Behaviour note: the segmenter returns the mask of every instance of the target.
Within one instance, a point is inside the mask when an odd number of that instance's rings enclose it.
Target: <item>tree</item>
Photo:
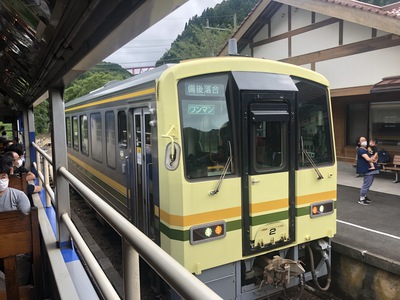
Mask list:
[[[46,100],[34,108],[35,122],[35,129],[36,133],[40,134],[47,133],[49,132],[51,124],[49,114],[49,102]]]
[[[167,63],[177,63],[182,60],[187,59],[215,56],[223,46],[231,35],[233,30],[232,28],[209,28],[193,26],[191,30],[192,34],[187,38],[178,40],[164,55],[156,64],[161,65]]]
[[[117,81],[125,79],[121,74],[117,74],[114,72],[91,72],[85,75],[84,78],[74,81],[72,85],[65,90],[64,95],[65,102],[69,102],[69,101],[80,97],[86,95],[95,90],[103,86],[107,83],[115,80]]]
[[[77,78],[65,89],[64,95],[65,103],[85,95],[103,86],[107,83],[111,81],[119,80],[123,80],[133,76],[130,72],[127,71],[117,64],[105,62],[101,62],[87,72],[83,74]]]
[[[216,56],[221,48],[225,45],[235,29],[235,18],[238,24],[241,23],[258,1],[259,0],[226,0],[219,4],[214,8],[209,8],[205,10],[200,17],[194,16],[185,26],[184,30],[172,44],[170,49],[156,62],[156,66],[168,63],[176,63],[182,60],[187,59],[203,57]]]
[[[81,75],[73,81],[71,83],[64,91],[64,98],[65,102],[81,97],[103,86],[110,81],[121,80],[134,76],[117,64],[105,62],[101,62],[87,72]],[[39,105],[34,108],[35,122],[35,129],[38,134],[48,133],[50,129],[49,105],[49,101],[45,100]]]

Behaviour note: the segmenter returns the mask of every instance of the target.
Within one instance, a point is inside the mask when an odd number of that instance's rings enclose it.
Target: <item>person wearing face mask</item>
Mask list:
[[[4,155],[0,155],[0,211],[21,210],[24,214],[28,214],[30,211],[31,205],[27,196],[24,192],[16,189],[10,188],[8,186],[9,181],[8,176],[12,167],[12,159],[8,156]]]
[[[17,189],[12,188],[8,187],[9,180],[7,175],[9,175],[13,165],[11,157],[4,155],[0,155],[0,212],[15,210],[19,210],[25,214],[29,214],[31,209],[31,205],[29,200],[27,196],[24,192]],[[31,276],[31,271],[32,267],[31,262],[31,254],[22,254],[17,256],[17,260],[18,280],[20,285],[25,285],[29,283]],[[1,263],[0,265],[0,271],[4,271]]]
[[[4,154],[12,158],[13,166],[12,174],[16,174],[20,176],[24,173],[26,174],[26,181],[28,181],[27,187],[27,191],[28,197],[32,205],[33,205],[33,203],[32,194],[40,192],[42,190],[41,186],[37,186],[28,182],[32,181],[36,178],[35,174],[34,174],[23,166],[23,163],[21,158],[23,153],[21,153],[22,151],[17,148],[15,148],[16,151],[8,151]]]
[[[29,181],[33,180],[37,177],[33,173],[23,166],[23,163],[22,158],[23,152],[18,149],[13,149],[15,150],[9,150],[4,154],[11,157],[13,162],[13,174],[19,174],[26,173],[26,180]]]
[[[367,149],[368,143],[365,137],[360,137],[359,142],[359,146],[357,150],[357,174],[363,175],[363,184],[360,190],[360,195],[358,203],[362,205],[369,205],[372,201],[366,196],[374,180],[374,175],[379,174],[376,158],[370,156]],[[374,164],[375,169],[371,170],[370,162]]]

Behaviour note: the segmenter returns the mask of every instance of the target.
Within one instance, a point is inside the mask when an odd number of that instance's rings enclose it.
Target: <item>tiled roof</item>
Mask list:
[[[385,6],[382,7],[362,2],[353,0],[325,0],[328,2],[353,8],[357,8],[358,9],[363,10],[382,15],[385,15],[389,17],[399,18],[400,20],[400,2]]]
[[[383,80],[379,82],[374,85],[371,91],[373,93],[383,92],[400,91],[400,76],[394,76],[392,77],[388,77],[381,79]]]
[[[397,17],[398,18],[400,18],[400,7],[396,7],[398,8],[394,8],[388,11],[388,15],[393,15]]]

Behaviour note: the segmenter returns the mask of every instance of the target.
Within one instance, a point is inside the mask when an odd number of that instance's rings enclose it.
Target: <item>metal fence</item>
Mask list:
[[[107,222],[119,233],[123,239],[122,247],[124,275],[124,299],[140,299],[140,286],[139,257],[142,257],[155,272],[160,275],[162,279],[184,299],[223,299],[182,266],[126,219],[88,188],[74,176],[64,167],[60,167],[53,176],[63,176],[89,203],[100,215],[103,219]],[[104,298],[109,299],[119,299],[118,295],[100,266],[76,228],[68,214],[64,213],[61,217],[61,221],[65,224],[76,246],[80,251],[83,260],[88,267],[102,293]],[[46,192],[46,206],[50,206],[55,201],[54,192],[50,185],[50,179],[52,171],[52,158],[48,155],[36,144],[32,143],[33,147],[37,150],[37,162],[34,166],[38,172],[38,176]]]

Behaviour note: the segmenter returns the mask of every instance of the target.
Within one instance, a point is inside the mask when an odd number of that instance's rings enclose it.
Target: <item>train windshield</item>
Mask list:
[[[178,85],[182,126],[185,171],[187,179],[192,179],[216,176],[220,176],[223,174],[230,174],[234,172],[232,163],[233,153],[233,147],[231,132],[231,123],[229,119],[228,107],[226,99],[226,93],[228,78],[227,74],[212,75],[200,76],[181,80]]]
[[[298,163],[299,167],[309,167],[314,165],[327,164],[333,163],[333,146],[330,118],[330,114],[328,93],[326,87],[301,79],[294,79],[299,92],[297,97],[298,103],[297,111],[298,125],[298,155]]]

